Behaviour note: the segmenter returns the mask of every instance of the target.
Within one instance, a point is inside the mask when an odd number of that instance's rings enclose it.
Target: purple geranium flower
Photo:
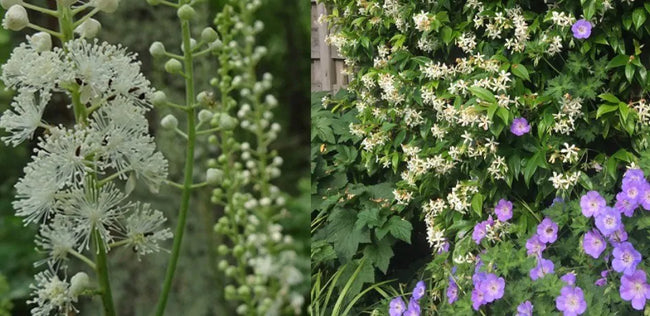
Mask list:
[[[626,241],[628,239],[628,235],[626,231],[625,230],[624,226],[622,223],[618,226],[620,227],[615,231],[608,237],[610,242],[615,246],[619,243]]]
[[[561,311],[563,311],[564,316],[570,316],[579,315],[585,312],[587,306],[584,298],[584,294],[581,288],[577,287],[570,286],[566,286],[561,289],[561,294],[556,299],[556,308]]]
[[[531,127],[526,119],[522,117],[520,117],[514,119],[510,128],[510,131],[517,136],[521,136],[529,132],[530,132]]]
[[[509,201],[504,199],[500,199],[495,208],[495,212],[497,216],[498,220],[504,222],[512,218],[513,212],[513,206],[512,202]]]
[[[424,296],[426,290],[426,286],[424,281],[420,281],[418,282],[417,282],[415,287],[414,287],[412,296],[416,301],[420,299]]]
[[[492,225],[494,222],[491,216],[487,220],[480,222],[479,223],[475,225],[472,235],[472,239],[477,243],[475,244],[480,244],[481,240],[486,236],[487,231],[487,227]]]
[[[505,281],[502,277],[498,277],[494,274],[487,274],[485,280],[481,281],[479,286],[484,294],[484,299],[486,303],[490,303],[503,297],[505,285]]]
[[[601,278],[597,280],[596,280],[594,284],[601,287],[605,285],[607,282],[607,276],[609,272],[609,270],[602,270],[600,276],[601,274]]]
[[[586,253],[596,259],[599,257],[606,248],[606,242],[597,230],[593,229],[593,230],[586,233],[583,240],[583,248]]]
[[[405,310],[407,309],[405,304],[401,297],[395,297],[389,304],[389,315],[392,316],[402,316]]]
[[[421,310],[418,302],[413,296],[409,302],[407,310],[404,312],[403,316],[420,316],[421,312]]]
[[[632,216],[634,211],[638,206],[637,202],[629,197],[624,190],[616,195],[616,202],[614,208],[621,213],[625,214],[628,218]],[[631,186],[629,190],[635,192],[638,196],[638,188],[635,186]]]
[[[638,201],[642,206],[645,210],[650,210],[650,185],[648,182],[644,181],[642,185],[640,186],[642,190],[639,195],[639,197]]]
[[[632,307],[636,310],[642,310],[645,309],[646,299],[650,299],[650,286],[646,282],[646,273],[642,270],[636,270],[632,275],[625,275],[621,277],[620,294],[622,299],[628,301],[632,301]]]
[[[580,205],[582,210],[582,214],[587,217],[595,216],[599,213],[602,208],[606,206],[606,202],[604,198],[596,191],[590,191],[581,197]]]
[[[645,178],[642,170],[638,169],[628,169],[624,175],[624,177],[622,181],[622,186],[625,187],[632,183],[637,183],[645,181]]]
[[[558,225],[549,218],[547,216],[537,227],[537,234],[541,242],[548,243],[552,243],[557,240]]]
[[[575,272],[570,272],[561,277],[561,280],[567,284],[568,285],[575,285],[576,277],[576,276]]]
[[[447,289],[446,294],[448,301],[449,304],[453,304],[458,298],[458,287],[455,281],[450,276],[449,281],[449,285]]]
[[[625,275],[631,275],[635,272],[637,264],[641,261],[642,257],[640,253],[635,249],[631,243],[627,242],[623,242],[615,246],[613,253],[614,258],[612,261],[612,267],[616,272],[621,272]]]
[[[546,244],[541,241],[540,242],[539,235],[535,234],[530,238],[528,239],[526,243],[527,255],[532,255],[541,256],[542,251],[546,249]]]
[[[526,301],[517,306],[517,312],[516,316],[532,316],[533,309],[533,305],[530,301]]]
[[[547,274],[555,273],[554,272],[554,265],[552,261],[547,259],[542,258],[538,258],[538,265],[534,268],[530,270],[530,276],[532,280],[536,280],[543,277]]]
[[[478,311],[481,305],[485,304],[484,295],[484,294],[481,289],[475,286],[473,290],[472,291],[471,296],[472,306],[474,310]]]
[[[604,207],[600,214],[596,216],[595,222],[596,226],[604,236],[609,236],[618,229],[621,224],[621,219],[620,212],[610,207]]]
[[[571,29],[573,33],[573,36],[578,39],[585,39],[589,37],[591,33],[592,26],[590,22],[583,19],[577,21],[573,24]]]

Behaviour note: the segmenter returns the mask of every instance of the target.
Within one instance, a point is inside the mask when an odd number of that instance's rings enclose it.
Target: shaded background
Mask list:
[[[287,206],[291,216],[283,224],[286,233],[293,235],[300,246],[300,257],[305,258],[302,268],[308,271],[309,225],[309,175],[308,171],[309,79],[310,64],[308,59],[310,23],[309,2],[300,0],[265,0],[257,16],[267,27],[257,38],[259,44],[266,46],[269,52],[260,64],[259,73],[270,72],[274,77],[273,92],[281,103],[275,112],[275,118],[283,127],[283,132],[273,146],[285,160],[282,176],[275,183],[290,195]],[[209,202],[209,192],[198,192],[193,198],[175,281],[166,315],[204,315],[231,314],[232,306],[222,300],[223,276],[215,267],[219,259],[214,249],[219,242],[211,228],[221,213]],[[36,251],[33,240],[37,229],[33,226],[24,227],[20,218],[15,217],[11,204],[14,192],[13,188],[29,158],[29,154],[35,145],[34,141],[15,148],[0,143],[0,275],[5,275],[9,285],[9,292],[4,291],[0,276],[0,316],[4,300],[9,298],[14,306],[11,315],[29,315],[29,307],[24,303],[29,297],[29,285],[38,269],[33,266],[34,262],[45,257]],[[180,41],[180,29],[173,9],[161,6],[151,8],[144,0],[121,1],[119,10],[112,15],[98,14],[97,19],[103,23],[99,39],[125,46],[131,51],[138,52],[144,73],[156,88],[165,90],[171,99],[182,100],[184,84],[176,77],[168,76],[162,69],[163,60],[152,60],[147,50],[152,41],[162,41],[170,51],[175,51]],[[144,315],[151,312],[159,294],[168,257],[165,252],[144,257],[140,263],[129,249],[117,249],[110,253],[111,276],[116,305],[120,315]],[[179,146],[174,135],[156,129],[159,119],[169,112],[165,109],[154,109],[150,115],[150,122],[162,152],[170,161],[170,179],[180,179],[185,146]],[[135,192],[135,198],[143,198],[168,215],[170,227],[174,227],[179,198],[179,191],[164,188],[158,196],[153,197],[146,192]],[[199,4],[200,18],[194,23],[196,36],[204,26],[212,25],[212,19],[223,5],[223,1],[212,0]],[[0,35],[0,62],[4,64],[14,46],[25,40],[25,34],[1,30]],[[51,123],[69,123],[74,121],[70,111],[66,109],[66,100],[62,98],[46,110],[45,120]],[[208,82],[217,69],[215,59],[201,59],[197,68],[197,91],[209,88]],[[32,23],[54,27],[57,21],[29,12]],[[199,175],[205,171],[206,149],[199,149],[196,168]],[[9,105],[13,93],[3,89],[0,93],[0,109],[5,110]],[[82,315],[95,314],[96,300],[79,306]],[[306,273],[303,293],[307,296],[309,279]],[[78,271],[86,268],[72,264],[70,271]],[[44,4],[46,1],[29,1],[35,4]]]

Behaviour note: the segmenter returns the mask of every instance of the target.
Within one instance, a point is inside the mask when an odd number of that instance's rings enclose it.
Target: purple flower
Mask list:
[[[485,302],[489,303],[499,299],[503,297],[505,285],[505,281],[502,277],[498,277],[494,274],[487,274],[485,280],[481,281],[479,286],[484,294],[484,298]]]
[[[426,289],[426,286],[424,281],[419,281],[414,288],[413,291],[412,297],[417,301],[423,297],[425,293]]]
[[[548,243],[552,243],[557,240],[558,225],[551,220],[550,218],[546,217],[537,227],[537,234],[541,242]]]
[[[571,29],[573,33],[573,36],[578,39],[585,39],[589,37],[591,33],[592,26],[590,22],[583,19],[577,21],[573,24]]]
[[[546,249],[546,244],[540,241],[539,237],[536,233],[530,238],[528,239],[526,243],[527,255],[532,255],[541,256],[542,251]]]
[[[437,254],[447,253],[449,251],[450,243],[448,241],[444,241],[442,244],[441,248],[437,251]]]
[[[581,288],[577,287],[570,286],[566,286],[561,289],[561,294],[556,299],[556,308],[561,311],[563,311],[563,315],[568,316],[580,315],[585,312],[587,306],[584,298],[584,294]]]
[[[542,258],[538,258],[538,265],[534,268],[530,270],[530,275],[531,279],[535,281],[536,280],[543,277],[547,274],[555,273],[554,272],[554,265],[552,261],[547,259]]]
[[[475,225],[472,235],[472,239],[477,243],[475,244],[480,244],[481,240],[486,236],[487,231],[487,227],[492,225],[493,221],[491,217],[489,219],[481,222]]]
[[[615,246],[613,253],[614,258],[612,261],[612,267],[616,272],[621,272],[625,275],[631,275],[635,272],[637,264],[641,261],[642,258],[640,253],[635,249],[631,243],[627,242],[623,242]]]
[[[637,183],[645,181],[645,178],[642,170],[638,169],[628,169],[624,175],[624,177],[622,181],[622,186],[625,187],[630,184],[633,183]]]
[[[590,191],[581,197],[580,204],[582,210],[582,214],[587,217],[595,216],[599,213],[602,208],[606,206],[606,202],[604,198],[596,191]]]
[[[403,313],[406,309],[406,305],[402,299],[401,297],[395,297],[389,304],[389,315],[392,316],[402,316]]]
[[[474,287],[474,288],[471,295],[472,306],[474,310],[478,311],[481,305],[485,304],[484,295],[484,294],[478,287]]]
[[[449,304],[453,304],[458,298],[458,287],[454,280],[450,277],[449,281],[449,285],[447,289],[446,294],[448,301]]]
[[[568,285],[575,285],[576,277],[576,276],[575,272],[570,272],[561,277],[561,280],[567,284]]]
[[[514,119],[512,124],[510,128],[510,131],[517,136],[521,136],[529,132],[530,132],[531,127],[526,119],[522,117],[520,117]]]
[[[621,219],[620,212],[610,207],[606,207],[602,209],[600,214],[596,216],[595,222],[596,226],[604,236],[609,236],[618,229],[621,224]]]
[[[632,301],[632,307],[636,310],[643,310],[645,307],[646,299],[650,299],[650,286],[646,282],[646,273],[642,270],[636,270],[632,275],[623,275],[621,279],[620,292],[621,298],[626,301]]]
[[[621,191],[616,196],[616,202],[614,208],[628,217],[632,216],[634,211],[638,206],[637,201],[633,200],[627,195],[625,191]],[[634,192],[638,195],[638,190],[635,186],[631,186],[630,190]]]
[[[597,230],[593,229],[593,230],[586,233],[583,240],[583,248],[586,253],[596,259],[599,257],[606,248],[606,243],[605,241]]]
[[[607,276],[609,272],[609,270],[602,270],[600,276],[601,274],[601,279],[596,280],[594,284],[601,287],[605,285],[607,282]]]
[[[497,216],[498,220],[504,222],[512,218],[513,212],[513,206],[512,202],[509,201],[504,199],[500,199],[495,208],[495,212]]]
[[[412,297],[408,305],[408,309],[404,312],[403,316],[420,316],[421,312],[421,310],[418,301],[413,297]]]
[[[516,316],[532,316],[533,309],[533,305],[530,301],[526,301],[517,306],[517,312]]]
[[[640,186],[642,190],[639,196],[638,202],[642,205],[645,210],[650,210],[650,185],[649,183],[644,181],[642,185]]]
[[[617,230],[612,233],[609,237],[609,241],[614,245],[625,241],[628,239],[628,235],[623,224],[621,224]]]

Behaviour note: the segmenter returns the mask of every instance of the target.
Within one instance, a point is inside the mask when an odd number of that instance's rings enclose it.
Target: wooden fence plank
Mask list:
[[[336,47],[327,45],[325,41],[330,32],[326,23],[322,24],[318,22],[318,18],[327,14],[325,6],[316,2],[316,0],[311,0],[311,37],[311,91],[335,91],[345,87],[349,82],[348,76],[343,74],[343,70],[345,66],[343,58],[338,52]]]

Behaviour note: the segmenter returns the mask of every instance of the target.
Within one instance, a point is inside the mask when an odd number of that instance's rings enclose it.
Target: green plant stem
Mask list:
[[[192,189],[192,181],[195,143],[196,139],[195,118],[196,116],[194,104],[193,58],[191,49],[186,49],[184,53],[184,60],[186,91],[187,117],[187,148],[185,164],[183,189],[178,221],[175,232],[172,251],[170,261],[168,265],[162,291],[158,303],[155,315],[162,316],[164,312],[171,287],[180,251]],[[190,42],[191,35],[190,30],[190,25],[188,21],[182,21],[182,34],[184,47],[191,47]]]
[[[113,303],[112,295],[108,273],[108,267],[107,262],[106,251],[104,246],[103,241],[100,236],[98,231],[94,229],[93,232],[93,236],[94,242],[97,246],[96,265],[96,269],[98,280],[101,290],[101,295],[103,306],[105,316],[114,316],[116,315]]]
[[[94,270],[98,269],[97,268],[95,263],[91,260],[82,254],[72,249],[68,251],[70,254],[79,259],[88,265]]]
[[[58,16],[59,24],[61,36],[60,38],[62,43],[66,43],[74,38],[73,27],[73,15],[69,7],[59,4],[57,0]]]

